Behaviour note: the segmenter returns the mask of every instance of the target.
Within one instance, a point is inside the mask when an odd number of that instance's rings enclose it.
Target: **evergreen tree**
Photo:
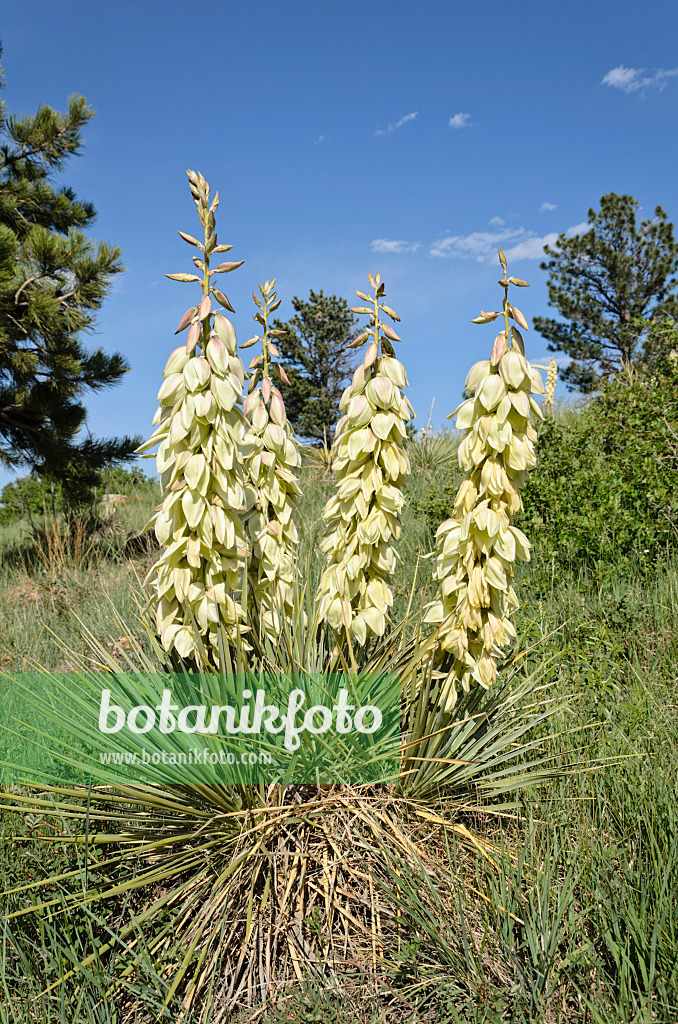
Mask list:
[[[97,480],[99,469],[110,463],[130,460],[140,439],[127,437],[99,440],[79,436],[87,418],[82,393],[117,384],[130,367],[120,354],[106,355],[102,349],[86,350],[79,335],[91,329],[114,276],[124,270],[119,249],[101,242],[94,244],[83,232],[95,220],[94,206],[77,198],[72,189],[53,185],[53,176],[61,171],[68,157],[81,151],[81,129],[94,114],[82,96],[71,95],[66,114],[42,104],[34,116],[19,117],[8,113],[4,102],[0,101],[0,462],[6,466],[26,465],[63,483],[65,490],[75,499]],[[0,87],[5,86],[0,67]]]
[[[632,196],[609,193],[601,198],[599,212],[591,208],[588,213],[589,230],[570,238],[560,234],[554,248],[544,247],[548,259],[540,267],[549,272],[548,290],[549,302],[566,322],[540,317],[534,317],[534,326],[549,342],[548,349],[567,353],[573,361],[561,372],[561,377],[578,390],[585,392],[596,390],[599,382],[636,363],[644,361],[652,355],[646,348],[648,318],[678,317],[678,297],[676,293],[678,264],[678,244],[674,241],[673,227],[662,208],[657,205],[654,219],[638,221],[639,204]]]
[[[282,388],[288,420],[297,435],[313,443],[331,444],[335,425],[340,417],[339,402],[355,368],[355,361],[347,347],[356,337],[356,320],[344,299],[311,291],[307,302],[295,297],[291,301],[296,314],[286,323],[277,320],[274,327],[283,331],[276,340],[280,351],[281,361],[289,381]]]

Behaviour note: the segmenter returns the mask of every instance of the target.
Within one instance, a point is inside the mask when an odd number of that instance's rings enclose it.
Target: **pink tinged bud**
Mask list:
[[[498,311],[486,312],[482,311],[479,317],[475,318],[470,322],[480,324],[484,324],[489,323],[495,320],[500,314]]]
[[[278,364],[274,364],[277,371],[282,381],[283,381],[287,384],[290,384],[289,378],[285,371],[284,367]]]
[[[268,404],[271,398],[271,383],[270,379],[267,375],[263,380],[261,389],[263,398],[265,403]]]
[[[380,308],[390,317],[395,321],[400,321],[400,318],[395,312],[392,308],[384,304]]]
[[[219,265],[215,268],[217,273],[226,273],[238,268],[244,264],[244,260],[233,262],[225,262]]]
[[[520,310],[517,307],[513,306],[511,308],[511,314],[514,320],[525,330],[529,330],[527,322],[524,316]]]
[[[252,369],[260,365],[263,360],[263,358],[261,354],[254,356],[249,365],[247,369]]]
[[[202,283],[202,279],[196,275],[184,273],[176,273],[174,274],[168,274],[164,275],[169,279],[183,283],[188,283],[193,282]]]
[[[196,239],[192,236],[188,234],[181,231],[177,231],[182,239],[191,245],[203,249],[203,245]]]
[[[359,390],[364,386],[366,379],[370,379],[366,373],[364,366],[360,364],[355,371],[352,379],[354,387]]]
[[[212,301],[209,295],[205,295],[201,301],[199,306],[198,317],[199,321],[203,321],[210,314],[212,307]]]
[[[505,332],[501,332],[496,338],[493,347],[490,359],[490,363],[492,367],[496,367],[506,352],[507,350],[507,345]]]
[[[201,324],[198,322],[192,324],[188,332],[186,344],[186,349],[187,353],[191,353],[197,345],[201,335]]]
[[[221,291],[215,287],[211,289],[212,293],[220,304],[226,309],[231,312],[235,314],[235,311],[226,295]]]
[[[514,326],[511,330],[511,335],[515,346],[518,352],[523,356],[525,356],[525,352],[524,343],[522,336]]]
[[[391,327],[387,324],[381,324],[381,328],[384,334],[390,339],[396,341],[400,341],[402,340]]]
[[[182,332],[191,322],[196,311],[197,307],[193,306],[188,309],[183,316],[180,322],[178,327],[174,333],[177,334]]]
[[[378,355],[378,346],[376,342],[372,342],[368,348],[362,365],[366,368],[370,367],[376,360]]]
[[[348,348],[356,348],[362,345],[369,335],[368,332],[365,332],[360,335],[352,342],[348,346]]]

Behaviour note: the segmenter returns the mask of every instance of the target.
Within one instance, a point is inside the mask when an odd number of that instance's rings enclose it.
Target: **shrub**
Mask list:
[[[535,541],[540,556],[571,568],[589,570],[606,560],[624,560],[649,564],[678,541],[678,360],[669,355],[640,370],[621,373],[604,385],[597,396],[578,412],[547,419],[540,434],[537,467],[526,485],[521,525]]]

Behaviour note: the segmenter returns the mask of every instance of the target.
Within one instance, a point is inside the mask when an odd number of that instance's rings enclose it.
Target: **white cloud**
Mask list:
[[[541,259],[544,255],[544,246],[548,245],[552,246],[557,240],[558,234],[554,232],[543,236],[530,236],[519,242],[515,245],[505,250],[507,260],[512,261],[516,261],[524,259]]]
[[[499,227],[504,226],[505,222],[500,216],[495,216],[490,219],[489,224],[492,226]]]
[[[325,140],[325,136],[321,134],[317,139],[316,139],[314,144],[317,145],[322,144]]]
[[[546,201],[541,204],[540,208],[540,212],[546,212],[553,211],[557,209],[557,204]]]
[[[507,242],[518,238],[523,233],[523,228],[515,230],[509,229],[493,233],[487,232],[474,232],[466,236],[449,236],[441,239],[434,243],[430,250],[430,256],[451,257],[472,258],[480,261],[484,261],[496,255],[496,249]]]
[[[669,79],[678,75],[678,67],[670,70],[656,69],[650,72],[646,69],[630,68],[620,65],[606,73],[601,83],[628,93],[640,91],[644,93],[648,88],[664,89]]]
[[[449,126],[455,129],[459,129],[472,126],[470,122],[470,114],[466,113],[457,113],[449,118]]]
[[[502,246],[508,260],[542,259],[545,245],[554,245],[558,237],[558,233],[554,232],[541,236],[520,226],[519,228],[493,232],[474,232],[466,236],[447,236],[434,243],[429,251],[430,256],[440,257],[474,259],[480,262],[489,262],[495,260],[497,248]],[[567,229],[565,233],[567,237],[572,237],[589,228],[587,221]]]
[[[400,254],[414,252],[420,247],[420,243],[412,243],[402,240],[391,240],[383,239],[376,239],[371,242],[371,248],[372,252],[387,253],[395,253]]]
[[[377,129],[374,135],[381,136],[386,136],[390,134],[407,123],[413,120],[418,116],[418,112],[411,112],[396,122],[388,125],[387,129]]]

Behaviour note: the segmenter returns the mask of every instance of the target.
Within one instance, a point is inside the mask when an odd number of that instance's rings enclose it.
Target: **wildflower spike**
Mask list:
[[[338,423],[333,450],[337,484],[336,494],[326,503],[323,513],[328,532],[322,546],[328,557],[318,590],[319,618],[338,631],[348,630],[351,639],[362,645],[371,637],[384,635],[393,599],[390,583],[397,562],[394,542],[400,535],[400,513],[403,503],[403,478],[411,471],[405,450],[406,426],[414,411],[401,390],[408,382],[403,365],[395,359],[389,339],[395,337],[392,329],[381,322],[379,301],[385,290],[379,275],[368,279],[375,292],[371,307],[363,310],[370,315],[370,329],[355,342],[370,340],[363,363],[355,371],[351,385],[345,391],[339,404],[344,417]]]
[[[249,426],[242,443],[246,476],[246,499],[249,510],[247,526],[251,551],[248,596],[257,609],[262,630],[273,640],[281,635],[284,619],[290,624],[293,618],[294,584],[297,570],[296,555],[299,516],[296,497],[301,493],[294,471],[301,463],[299,448],[287,418],[281,393],[271,380],[270,371],[275,365],[281,378],[285,379],[284,371],[271,362],[270,356],[279,354],[270,339],[269,316],[279,305],[272,281],[259,286],[260,296],[252,295],[259,312],[254,318],[263,326],[263,337],[256,336],[240,347],[249,347],[251,343],[262,342],[262,352],[250,363],[260,368],[260,375],[246,400],[244,410]]]
[[[516,635],[509,616],[518,603],[512,584],[515,561],[530,558],[530,542],[512,523],[521,506],[520,490],[530,469],[535,465],[534,442],[538,439],[530,417],[542,414],[532,395],[544,392],[540,374],[526,360],[519,332],[510,325],[511,309],[507,298],[510,281],[503,278],[505,329],[495,340],[491,358],[473,366],[466,380],[466,390],[472,395],[452,413],[463,436],[459,448],[459,464],[466,474],[456,498],[453,515],[437,529],[434,579],[437,584],[436,599],[428,606],[425,621],[438,625],[436,659],[440,685],[438,700],[446,711],[456,703],[458,691],[467,692],[474,683],[487,688],[496,680],[498,657]],[[498,314],[482,314],[475,322],[487,323]],[[500,261],[506,276],[506,263],[500,251]]]
[[[209,253],[215,249],[214,214],[205,215],[210,189],[203,177],[188,171],[192,191],[204,232],[204,259],[202,279],[189,275],[171,275],[178,280],[200,280],[203,299],[182,317],[180,330],[191,322],[186,345],[175,350],[167,361],[158,398],[160,405],[156,430],[141,451],[159,445],[156,460],[164,498],[149,522],[161,546],[160,556],[148,575],[154,592],[148,604],[154,607],[157,628],[163,648],[196,663],[201,642],[219,665],[218,634],[221,625],[233,639],[243,625],[244,613],[240,602],[247,545],[241,519],[245,506],[245,474],[239,449],[247,427],[241,408],[244,369],[237,353],[235,332],[230,322],[212,312]]]

